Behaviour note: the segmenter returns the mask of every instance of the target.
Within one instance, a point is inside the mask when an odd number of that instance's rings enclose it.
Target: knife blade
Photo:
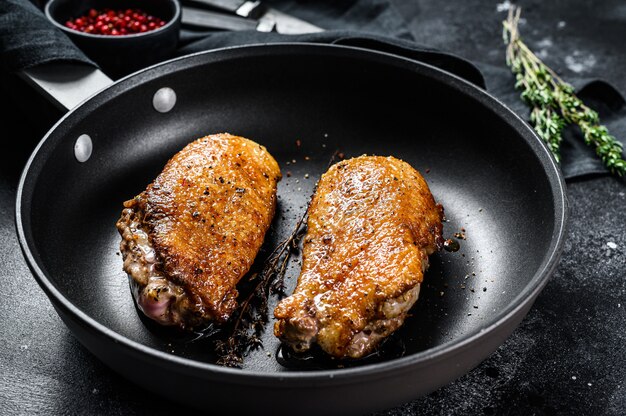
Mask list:
[[[264,12],[266,8],[264,4],[262,4],[260,0],[253,1],[239,0],[183,0],[183,3],[197,7],[207,7],[210,9],[231,14],[235,14],[245,18],[257,19]]]
[[[263,32],[269,32],[274,30],[274,23],[266,21],[262,22],[258,20],[245,18],[233,15],[208,11],[185,6],[182,6],[182,12],[181,23],[186,26],[191,26],[195,28],[225,30],[232,31],[255,30]]]
[[[269,8],[258,18],[259,22],[266,22],[269,26],[272,22],[275,26],[275,30],[279,33],[284,34],[296,34],[315,33],[324,31],[325,30],[310,23],[272,8]]]
[[[199,7],[206,7],[246,18],[257,19],[263,27],[274,27],[278,33],[287,34],[296,34],[320,32],[325,30],[310,23],[270,7],[268,7],[259,0],[255,1],[237,0],[183,0],[183,3]]]

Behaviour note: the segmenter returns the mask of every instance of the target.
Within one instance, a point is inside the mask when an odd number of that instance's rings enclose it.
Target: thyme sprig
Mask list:
[[[244,355],[250,350],[262,347],[261,335],[269,319],[269,310],[268,301],[270,293],[275,294],[284,294],[284,281],[285,273],[290,257],[299,250],[299,242],[304,234],[303,227],[308,217],[308,208],[299,219],[290,235],[279,243],[274,249],[265,262],[261,272],[253,274],[249,280],[258,282],[252,291],[240,305],[232,331],[226,340],[217,340],[215,346],[219,358],[216,364],[231,367],[241,367]]]
[[[558,163],[560,160],[560,146],[562,139],[562,132],[566,124],[576,124],[580,129],[586,144],[595,148],[596,153],[611,173],[622,176],[626,173],[626,163],[622,155],[622,144],[616,140],[600,122],[598,113],[587,106],[575,95],[573,87],[564,81],[535,55],[520,38],[518,26],[522,9],[514,6],[509,9],[508,17],[503,23],[503,37],[506,44],[506,62],[516,77],[515,88],[521,90],[521,98],[531,109],[530,122],[539,136],[547,145]]]
[[[284,295],[285,285],[284,281],[286,268],[292,255],[298,253],[301,240],[306,231],[306,226],[312,195],[306,208],[306,209],[296,223],[291,233],[275,247],[266,260],[260,273],[251,275],[250,281],[257,281],[256,286],[243,302],[238,310],[233,328],[227,339],[215,341],[215,349],[218,356],[217,364],[230,367],[240,367],[243,363],[243,358],[248,351],[262,347],[262,341],[260,337],[269,319],[269,312],[268,301],[270,294]],[[343,159],[343,153],[336,150],[328,162],[327,169],[336,162],[337,158]],[[317,182],[312,193],[313,196],[317,188]]]

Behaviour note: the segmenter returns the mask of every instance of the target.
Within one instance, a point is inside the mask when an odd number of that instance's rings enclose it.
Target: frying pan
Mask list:
[[[16,207],[17,232],[28,265],[60,316],[81,343],[113,369],[146,389],[186,404],[211,411],[293,413],[363,413],[405,402],[445,385],[470,370],[501,345],[527,313],[558,262],[564,238],[567,208],[563,177],[543,144],[524,122],[488,93],[453,75],[425,64],[385,53],[351,47],[307,44],[276,44],[228,48],[184,57],[143,70],[112,84],[65,115],[40,142],[27,163],[19,185]],[[374,355],[359,361],[336,361],[315,352],[298,357],[281,348],[271,332],[272,319],[263,335],[263,347],[249,352],[241,369],[217,366],[212,337],[197,339],[159,328],[143,320],[133,303],[118,246],[120,238],[115,227],[123,202],[142,191],[175,152],[194,139],[217,131],[246,136],[266,146],[280,164],[285,178],[280,182],[277,213],[259,259],[288,234],[305,209],[316,180],[326,169],[331,155],[338,150],[348,157],[364,154],[392,155],[405,160],[423,173],[437,201],[445,207],[444,237],[459,233],[460,251],[434,254],[419,299],[403,327],[389,338]],[[176,93],[172,109],[154,110],[155,93],[165,87]],[[84,162],[76,160],[77,138],[88,135],[94,148]],[[298,258],[292,260],[286,274],[287,294],[294,289],[299,269]],[[271,298],[270,311],[279,299]]]

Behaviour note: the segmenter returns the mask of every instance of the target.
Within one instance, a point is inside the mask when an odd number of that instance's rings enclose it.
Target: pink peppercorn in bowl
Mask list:
[[[177,47],[180,29],[181,9],[178,0],[50,0],[45,6],[45,14],[52,23],[69,36],[71,40],[109,76],[117,78],[172,57]]]

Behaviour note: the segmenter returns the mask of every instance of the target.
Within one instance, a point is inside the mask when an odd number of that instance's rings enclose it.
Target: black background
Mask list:
[[[626,209],[626,187],[624,181],[607,176],[592,176],[568,181],[568,190],[571,207],[569,233],[560,265],[527,317],[510,338],[485,362],[455,382],[425,397],[377,414],[384,415],[417,414],[574,414],[618,415],[626,413]],[[14,111],[1,113],[4,149],[0,154],[0,347],[0,414],[170,414],[175,411],[194,411],[166,401],[128,382],[103,365],[76,341],[61,321],[31,275],[20,253],[14,226],[14,200],[19,174],[33,146],[57,115],[47,113],[38,124],[28,123],[20,112],[37,110],[24,90],[24,99],[13,103]],[[564,77],[602,78],[613,84],[622,94],[626,94],[626,6],[620,1],[589,2],[573,0],[549,2],[520,1],[526,22],[520,29],[530,47],[542,52],[546,62]],[[502,1],[409,1],[393,0],[418,42],[454,52],[471,60],[504,68],[504,47],[501,40]],[[487,76],[487,86],[497,95],[498,87]],[[11,134],[11,126],[19,129]]]

